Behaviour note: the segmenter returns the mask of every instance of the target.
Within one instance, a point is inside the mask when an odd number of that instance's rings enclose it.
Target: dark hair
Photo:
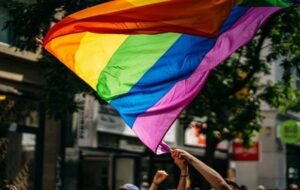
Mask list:
[[[4,186],[1,190],[16,190],[17,188],[13,185],[8,185]]]
[[[237,183],[234,182],[228,179],[225,179],[226,183],[232,187],[237,190],[240,190],[240,188]]]

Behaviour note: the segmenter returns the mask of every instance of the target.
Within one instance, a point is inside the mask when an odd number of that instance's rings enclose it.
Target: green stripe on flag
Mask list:
[[[149,35],[130,35],[113,55],[107,65],[101,73],[98,80],[97,89],[98,94],[107,102],[119,96],[127,93],[141,78],[159,59],[176,41],[182,34],[170,33],[165,34]]]
[[[237,0],[237,5],[244,6],[275,6],[284,7],[288,7],[292,5],[293,5],[293,1],[291,0]]]

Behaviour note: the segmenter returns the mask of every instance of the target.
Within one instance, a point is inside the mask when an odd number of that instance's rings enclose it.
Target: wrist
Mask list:
[[[189,176],[188,174],[181,174],[180,177],[185,178]]]
[[[180,176],[183,177],[187,177],[188,175],[188,169],[187,168],[182,170],[181,169],[181,173]]]
[[[185,169],[181,169],[180,171],[181,175],[184,175],[188,173],[188,169],[186,167]]]
[[[152,185],[157,186],[159,186],[159,183],[157,182],[152,181]]]

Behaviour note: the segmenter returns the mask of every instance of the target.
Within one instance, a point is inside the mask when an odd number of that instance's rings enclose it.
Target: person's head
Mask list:
[[[238,184],[233,181],[229,180],[230,179],[225,179],[225,180],[230,187],[234,190],[239,190],[240,188]]]
[[[290,184],[289,186],[289,190],[298,190],[298,185],[296,184]]]
[[[138,190],[140,189],[136,186],[132,184],[126,184],[122,185],[120,188],[119,186],[119,190]]]
[[[241,185],[240,188],[240,190],[247,190],[247,187],[245,185]]]
[[[7,185],[2,189],[5,190],[17,190],[16,186],[12,185]]]
[[[259,185],[257,189],[258,190],[265,190],[265,187],[263,185]]]

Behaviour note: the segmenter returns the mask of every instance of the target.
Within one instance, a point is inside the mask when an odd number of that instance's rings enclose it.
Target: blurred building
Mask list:
[[[262,125],[263,127],[255,140],[258,146],[257,150],[253,152],[245,151],[240,151],[239,155],[245,158],[239,159],[231,162],[231,167],[235,172],[237,183],[246,185],[250,189],[256,189],[258,185],[264,185],[268,189],[286,189],[287,185],[291,183],[300,184],[300,161],[296,161],[300,159],[300,136],[298,135],[298,142],[288,143],[285,142],[280,135],[280,128],[285,121],[289,120],[300,121],[300,114],[288,113],[284,115],[279,114],[277,111],[266,104],[263,104],[261,108],[264,118]],[[262,82],[273,81],[271,82],[281,81],[282,69],[278,64],[271,64],[271,74],[267,76],[262,76]],[[299,88],[299,70],[295,69],[295,76],[297,77],[297,81],[295,85]],[[257,156],[256,159],[251,159],[252,153]],[[300,130],[300,126],[297,126],[299,135]]]
[[[0,189],[6,183],[14,184],[19,190],[26,189],[41,189],[42,184],[43,164],[43,141],[44,134],[43,115],[41,109],[41,91],[44,81],[42,67],[37,63],[39,54],[18,50],[10,45],[14,39],[10,32],[9,28],[3,30],[6,21],[9,17],[7,11],[0,7],[0,98],[0,158]]]

